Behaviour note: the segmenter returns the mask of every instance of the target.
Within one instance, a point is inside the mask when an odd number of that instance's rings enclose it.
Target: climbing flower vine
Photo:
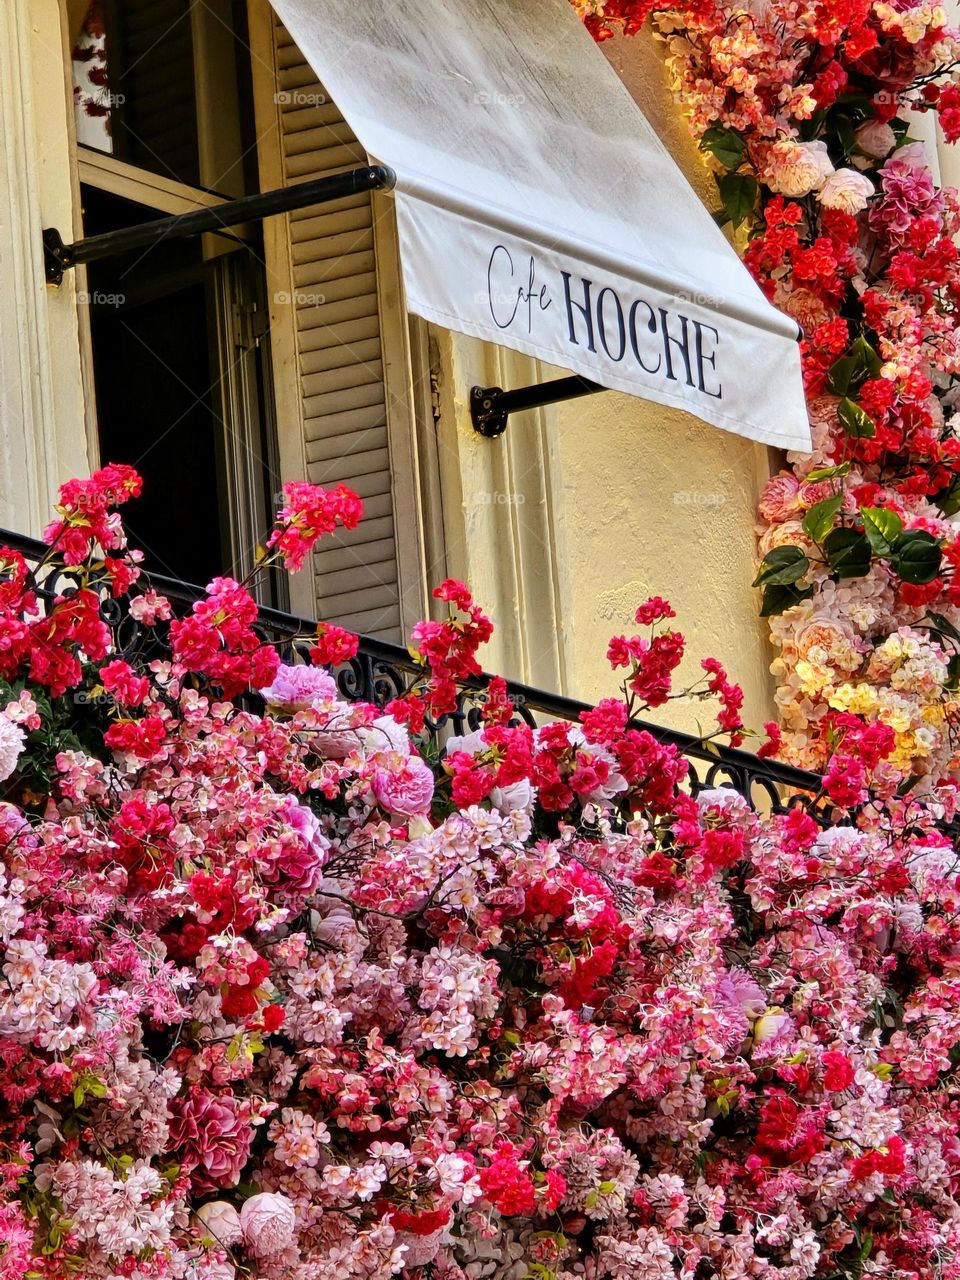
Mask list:
[[[690,126],[717,179],[717,203],[751,270],[771,301],[799,321],[814,452],[787,456],[787,466],[767,484],[760,501],[762,612],[771,622],[785,759],[822,769],[843,717],[851,714],[894,730],[896,766],[927,780],[957,770],[960,717],[960,537],[953,518],[960,509],[960,382],[960,267],[955,239],[960,225],[959,195],[936,185],[929,153],[909,132],[921,113],[935,113],[947,142],[960,138],[960,35],[940,4],[857,0],[804,4],[775,0],[741,5],[708,0],[672,5],[574,0],[595,37],[637,32],[651,15]]]

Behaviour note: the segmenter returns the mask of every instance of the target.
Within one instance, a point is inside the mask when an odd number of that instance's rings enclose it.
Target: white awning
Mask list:
[[[272,0],[273,6],[369,154],[397,171],[396,206],[408,308],[439,325],[527,353],[609,387],[678,407],[731,432],[785,448],[809,449],[810,436],[802,386],[796,323],[770,306],[566,0]]]

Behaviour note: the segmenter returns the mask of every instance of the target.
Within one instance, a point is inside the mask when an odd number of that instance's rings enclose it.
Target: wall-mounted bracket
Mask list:
[[[571,376],[510,391],[495,387],[474,386],[471,391],[470,405],[472,423],[476,432],[488,438],[496,438],[505,432],[510,414],[595,393],[606,389],[601,385],[579,376]]]
[[[397,176],[388,166],[370,165],[361,168],[268,192],[234,199],[189,213],[159,219],[91,237],[66,245],[56,228],[43,229],[46,281],[59,287],[67,269],[151,245],[170,238],[182,238],[221,230],[285,212],[345,198],[365,191],[393,189]]]

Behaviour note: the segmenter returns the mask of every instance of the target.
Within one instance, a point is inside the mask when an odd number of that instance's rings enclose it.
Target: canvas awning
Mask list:
[[[767,301],[566,0],[299,0],[271,0],[274,8],[369,154],[396,171],[396,207],[408,308],[439,325],[527,353],[601,384],[664,404],[679,406],[728,431],[785,448],[810,447],[795,323]]]

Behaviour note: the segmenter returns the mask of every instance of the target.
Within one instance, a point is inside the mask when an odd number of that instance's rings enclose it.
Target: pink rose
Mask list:
[[[181,1167],[192,1175],[194,1190],[202,1193],[238,1184],[242,1170],[248,1159],[253,1136],[248,1104],[239,1102],[232,1094],[217,1096],[197,1087],[186,1097],[176,1098],[171,1103],[170,1152],[179,1151]]]
[[[831,480],[821,481],[804,481],[799,485],[798,499],[799,505],[805,509],[809,508],[824,500],[835,496],[837,489],[835,481]]]
[[[236,1273],[235,1267],[227,1260],[215,1260],[207,1258],[201,1264],[201,1268],[197,1274],[198,1280],[234,1280]]]
[[[896,143],[896,136],[889,124],[878,120],[872,120],[860,126],[856,131],[855,138],[858,149],[865,155],[874,159],[882,159],[892,150]]]
[[[398,762],[392,767],[378,767],[374,775],[373,784],[374,794],[381,807],[389,812],[408,817],[428,813],[432,801],[434,790],[434,780],[433,773],[423,760],[415,756],[404,758],[395,756],[391,759]]]
[[[297,834],[293,838],[286,836],[272,848],[260,867],[260,874],[265,882],[278,885],[284,892],[299,895],[307,895],[315,891],[321,881],[329,850],[329,842],[322,832],[320,824],[313,811],[289,795],[284,801],[282,816]]]
[[[328,702],[336,699],[338,694],[336,682],[324,668],[302,664],[288,665],[282,663],[270,684],[259,691],[267,703],[292,712],[305,709],[317,702]]]
[[[196,1216],[203,1226],[205,1235],[210,1236],[216,1243],[225,1247],[229,1247],[239,1242],[242,1235],[240,1217],[234,1206],[222,1199],[203,1204],[197,1211]]]
[[[761,516],[768,521],[778,523],[795,516],[801,510],[798,498],[799,484],[793,474],[781,473],[767,481],[760,498],[759,509]]]
[[[245,1201],[240,1211],[240,1221],[245,1245],[254,1256],[262,1257],[282,1252],[294,1241],[296,1233],[296,1214],[292,1202],[281,1193],[259,1193]]]
[[[834,209],[853,216],[863,211],[867,206],[869,200],[875,193],[874,185],[866,176],[850,168],[843,168],[828,176],[817,194],[818,201],[826,208]]]

